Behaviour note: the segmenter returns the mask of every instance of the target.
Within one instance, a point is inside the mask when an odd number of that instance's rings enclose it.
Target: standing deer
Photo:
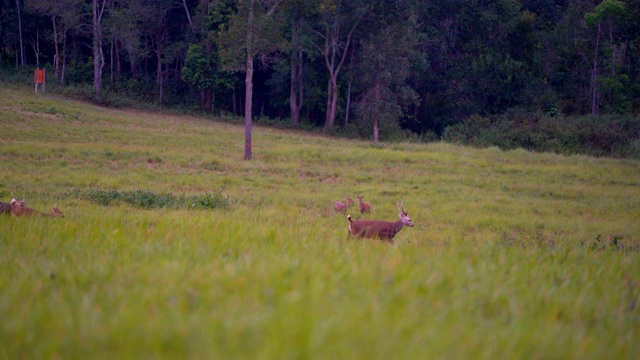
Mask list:
[[[361,214],[364,213],[370,213],[371,209],[371,204],[368,202],[363,202],[362,200],[364,196],[357,196],[360,210]]]
[[[346,214],[348,207],[349,204],[353,204],[354,202],[352,199],[347,196],[345,196],[345,201],[344,203],[339,201],[334,204],[334,210],[337,212],[342,212]]]
[[[20,207],[24,207],[24,199],[23,197],[23,201],[20,201],[14,198],[13,198],[11,202],[12,203],[8,203],[0,202],[0,214],[11,214],[14,206]]]
[[[49,214],[41,212],[37,210],[24,206],[24,203],[22,206],[18,206],[19,201],[12,199],[12,214],[14,217],[27,216],[31,216],[38,215],[44,217],[52,217],[50,218],[59,217],[64,217],[64,214],[56,207],[52,207],[52,213]]]
[[[414,225],[407,213],[401,206],[397,204],[399,215],[399,220],[395,222],[390,222],[374,220],[352,220],[350,214],[347,217],[350,223],[348,228],[350,235],[359,238],[365,237],[368,238],[372,238],[376,237],[393,244],[393,238],[404,226],[413,227]]]

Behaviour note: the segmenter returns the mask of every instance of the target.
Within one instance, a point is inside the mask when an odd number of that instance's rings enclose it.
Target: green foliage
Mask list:
[[[215,84],[214,70],[212,66],[213,62],[205,55],[202,46],[195,44],[190,44],[187,52],[187,56],[185,60],[185,65],[182,71],[182,79],[198,89],[199,90],[205,90],[214,89],[213,85]]]
[[[202,196],[176,196],[172,194],[158,194],[150,190],[119,191],[115,190],[88,189],[84,191],[78,190],[71,191],[70,195],[93,202],[100,205],[107,206],[113,205],[119,203],[124,203],[136,207],[144,209],[168,208],[197,209],[206,209],[225,208],[229,206],[229,201],[219,192],[212,194],[207,193]]]
[[[497,146],[504,149],[524,148],[535,151],[552,152],[563,154],[583,154],[595,156],[628,157],[640,159],[637,146],[640,141],[640,122],[636,117],[628,115],[586,116],[582,117],[574,116],[558,116],[522,111],[510,111],[503,115],[490,116],[484,117],[477,115],[472,116],[464,122],[447,128],[444,139],[456,143],[482,147]]]

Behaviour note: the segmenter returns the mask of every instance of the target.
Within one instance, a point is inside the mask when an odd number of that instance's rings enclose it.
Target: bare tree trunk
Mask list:
[[[297,100],[297,93],[296,89],[297,83],[297,73],[298,75],[296,60],[296,56],[293,52],[291,55],[291,63],[290,94],[290,99],[291,121],[291,125],[299,125],[299,113],[297,110],[298,105]]]
[[[300,50],[299,52],[292,54],[291,63],[291,88],[290,97],[291,119],[291,123],[294,125],[298,125],[300,121],[300,112],[302,107],[303,99],[302,65],[303,54]]]
[[[116,38],[115,43],[116,43],[115,47],[116,67],[116,71],[117,77],[121,79],[122,77],[122,64],[121,47],[121,43]]]
[[[66,62],[66,41],[67,43],[66,29],[62,32],[63,40],[62,61],[62,68],[60,76],[60,81],[63,85],[65,82]]]
[[[599,20],[598,22],[596,40],[594,59],[592,70],[591,81],[591,88],[592,98],[591,111],[594,116],[598,113],[598,103],[597,80],[597,75],[598,71],[597,70],[598,56],[599,44],[601,32],[601,25]]]
[[[24,44],[23,41],[22,30],[21,17],[20,4],[20,0],[16,0],[18,18],[19,32],[20,55],[20,65],[23,66],[25,65]]]
[[[193,28],[193,25],[191,16],[188,8],[186,2],[186,0],[182,0],[182,4],[185,10],[188,20],[190,27]]]
[[[253,63],[253,43],[254,9],[255,0],[251,0],[249,10],[247,32],[246,39],[247,43],[246,52],[246,67],[245,90],[245,135],[244,158],[246,160],[252,160],[252,100],[253,84],[252,79],[254,70]]]
[[[53,31],[54,47],[55,51],[54,60],[54,76],[57,78],[59,74],[60,59],[59,46],[59,37],[56,25],[56,21],[55,16],[52,16]]]
[[[110,55],[110,78],[112,85],[114,82],[114,50],[115,52],[114,46],[115,48],[114,41],[115,38],[113,34],[111,38]]]
[[[157,49],[157,74],[158,98],[158,103],[161,107],[163,103],[163,83],[162,64],[163,40],[158,40]]]
[[[31,43],[35,54],[36,60],[36,68],[38,69],[40,68],[39,57],[39,29],[38,27],[36,31],[36,35],[35,42],[32,38]]]
[[[340,23],[335,17],[332,26],[325,18],[325,33],[315,32],[325,39],[324,47],[319,50],[323,54],[326,66],[329,71],[329,77],[328,96],[326,120],[325,127],[330,129],[334,126],[337,109],[338,90],[337,85],[337,78],[348,52],[352,35],[364,16],[363,12],[354,23],[348,34],[345,42],[343,46],[339,45]]]
[[[352,79],[349,79],[348,85],[348,89],[346,105],[345,114],[345,125],[348,124],[349,120],[350,105],[351,99],[351,93]]]
[[[337,110],[338,90],[337,85],[337,76],[332,79],[332,94],[330,111],[330,115],[328,124],[328,128],[333,128],[335,121],[336,114]]]
[[[327,91],[327,102],[326,106],[325,123],[325,127],[329,127],[330,118],[331,102],[332,88],[332,84],[331,79],[328,80]]]
[[[377,77],[376,80],[374,94],[374,101],[375,105],[372,109],[379,109],[381,102],[381,86]],[[378,116],[376,116],[378,112],[374,111],[371,114],[373,118],[373,128],[374,142],[379,142],[379,123]]]
[[[232,103],[233,111],[234,115],[237,115],[239,113],[235,110],[237,109],[236,102],[236,97],[235,88],[232,94]]]
[[[93,52],[94,60],[93,58],[94,72],[94,94],[96,97],[100,97],[102,74],[102,69],[104,65],[104,57],[102,51],[102,33],[101,22],[106,2],[106,0],[103,0],[101,5],[97,4],[99,0],[93,0],[92,4],[93,6]]]

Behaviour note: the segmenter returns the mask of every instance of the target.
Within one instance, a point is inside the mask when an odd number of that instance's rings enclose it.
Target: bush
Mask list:
[[[594,156],[602,156],[636,158],[640,158],[639,146],[640,142],[640,120],[630,114],[619,115],[615,114],[579,116],[555,116],[538,112],[528,112],[520,110],[513,110],[504,114],[484,117],[475,114],[463,122],[447,128],[443,136],[445,141],[456,143],[481,147],[497,146],[503,149],[523,148],[533,151],[553,152],[564,154],[582,154]]]
[[[79,190],[72,191],[72,196],[105,206],[109,206],[113,204],[124,203],[143,209],[164,208],[203,209],[228,208],[229,202],[219,191],[213,194],[207,194],[199,196],[176,196],[170,193],[166,194],[158,194],[149,190],[122,191],[112,190],[90,189],[85,191]]]

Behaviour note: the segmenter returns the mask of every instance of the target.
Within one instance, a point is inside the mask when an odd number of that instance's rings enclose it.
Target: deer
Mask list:
[[[334,204],[334,210],[337,212],[342,212],[346,214],[348,207],[349,204],[353,204],[354,202],[350,197],[346,196],[345,197],[345,201],[344,203],[339,201]]]
[[[358,238],[378,238],[391,244],[393,244],[393,239],[395,236],[404,226],[413,227],[414,225],[407,213],[402,206],[396,203],[399,213],[399,220],[394,222],[381,221],[377,220],[352,220],[351,215],[346,216],[349,221],[348,231],[351,236]]]
[[[370,213],[371,209],[371,204],[368,202],[363,202],[362,200],[364,196],[357,196],[360,210],[361,214],[364,213]]]
[[[14,198],[11,201],[11,203],[8,203],[0,202],[0,214],[11,214],[14,206],[20,207],[24,207],[24,196],[22,201],[20,201]]]
[[[12,203],[12,208],[11,212],[14,217],[27,216],[31,216],[38,215],[44,217],[48,217],[52,218],[59,217],[64,217],[64,214],[56,207],[52,207],[52,213],[48,214],[28,207],[24,206],[25,205],[19,206],[19,201],[13,199],[11,205]]]

